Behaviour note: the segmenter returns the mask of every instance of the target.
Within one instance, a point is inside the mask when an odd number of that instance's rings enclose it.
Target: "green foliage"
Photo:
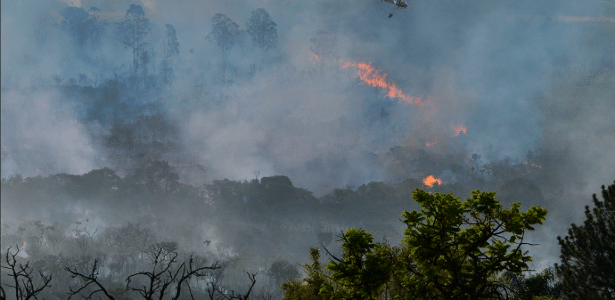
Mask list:
[[[556,264],[557,273],[563,278],[564,294],[571,299],[615,299],[615,193],[615,183],[606,189],[602,185],[602,195],[603,201],[599,201],[594,193],[593,198],[594,207],[591,211],[587,205],[585,211],[586,219],[582,226],[572,224],[568,231],[568,235],[563,238],[557,237],[561,248],[561,264]]]
[[[520,274],[511,272],[506,273],[504,276],[509,282],[509,286],[512,292],[512,299],[516,300],[553,299],[557,299],[561,296],[563,287],[562,282],[557,280],[554,269],[552,268],[547,268],[540,272],[526,277]]]
[[[322,291],[330,298],[337,299],[377,299],[382,288],[389,278],[393,267],[390,253],[391,251],[389,245],[373,242],[373,236],[362,229],[350,228],[342,235],[342,240],[343,258],[339,259],[333,256],[334,261],[330,261],[326,268],[331,272],[331,279],[340,286],[336,289],[329,286]]]
[[[421,182],[409,180],[393,184],[388,184],[381,182],[372,182],[355,187],[348,186],[342,189],[335,189],[321,198],[323,209],[328,219],[333,219],[351,226],[369,226],[371,232],[376,235],[394,230],[393,228],[398,227],[399,213],[405,209],[414,209],[417,205],[408,199],[408,191],[422,184]]]
[[[401,245],[396,248],[384,243],[374,243],[372,235],[364,230],[353,228],[347,230],[342,237],[342,258],[331,255],[332,260],[326,267],[328,273],[319,268],[318,259],[306,267],[308,277],[302,282],[293,279],[284,284],[285,299],[377,299],[381,298],[406,299],[498,299],[503,297],[502,292],[506,285],[499,276],[504,270],[516,275],[527,269],[532,257],[522,250],[524,234],[546,220],[547,211],[539,206],[529,208],[526,212],[520,211],[520,203],[513,203],[510,208],[503,208],[494,193],[474,191],[469,199],[462,201],[451,194],[429,193],[416,189],[413,193],[413,198],[421,207],[420,211],[404,212],[401,220],[407,225]]]
[[[291,278],[284,282],[281,287],[284,292],[284,299],[293,300],[316,300],[325,299],[320,295],[320,291],[327,285],[330,285],[329,275],[322,267],[320,263],[320,254],[318,248],[310,248],[310,255],[313,263],[304,265],[304,267],[307,277],[302,280]]]
[[[418,189],[413,192],[413,198],[422,207],[421,211],[405,212],[401,215],[407,228],[404,232],[404,242],[409,248],[409,259],[415,263],[409,271],[415,276],[408,276],[408,285],[412,286],[422,293],[450,299],[465,299],[492,298],[497,295],[500,284],[490,278],[503,271],[520,272],[528,268],[527,263],[531,261],[531,257],[521,249],[523,237],[526,230],[533,230],[535,224],[542,224],[548,211],[539,206],[530,208],[526,213],[519,210],[520,203],[513,203],[509,209],[504,209],[499,201],[495,199],[495,193],[474,191],[469,199],[463,202],[449,194],[436,193],[432,195]]]

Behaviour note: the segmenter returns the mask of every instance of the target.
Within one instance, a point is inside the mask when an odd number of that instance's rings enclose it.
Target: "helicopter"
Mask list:
[[[395,7],[395,9],[403,9],[408,7],[407,3],[402,0],[381,0],[382,2],[386,2],[394,5]]]
[[[408,7],[407,3],[402,0],[381,0],[381,2],[386,2],[392,4],[393,4],[395,9],[404,9]],[[393,16],[393,14],[391,12],[388,16],[388,18],[394,17]]]

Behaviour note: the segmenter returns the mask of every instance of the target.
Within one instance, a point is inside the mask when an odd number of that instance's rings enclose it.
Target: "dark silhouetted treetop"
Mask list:
[[[212,28],[207,38],[215,43],[222,50],[222,79],[226,81],[227,54],[238,41],[241,35],[241,32],[238,25],[225,15],[219,13],[212,17]]]
[[[551,300],[560,299],[563,291],[563,284],[556,276],[554,268],[550,267],[540,272],[526,276],[516,273],[508,272],[504,274],[504,277],[510,281],[509,285],[511,292],[511,299],[516,300]]]
[[[127,11],[125,17],[133,16],[138,17],[142,17],[146,14],[140,5],[132,4],[131,4],[129,9]]]
[[[274,283],[278,288],[286,279],[293,278],[299,278],[300,276],[295,265],[291,263],[286,260],[275,260],[271,265],[269,269],[266,273],[274,282]]]
[[[118,36],[121,42],[126,48],[130,48],[133,53],[133,74],[138,75],[144,72],[144,66],[141,64],[145,50],[145,38],[150,31],[149,20],[145,17],[145,13],[140,5],[131,4],[130,8],[126,12],[124,21],[119,26]]]
[[[581,227],[573,223],[568,230],[568,235],[563,238],[558,237],[558,241],[561,247],[561,264],[556,264],[557,273],[563,278],[564,294],[571,299],[615,299],[615,183],[607,188],[602,185],[602,195],[603,201],[599,201],[594,193],[593,198],[594,207],[590,210],[589,206],[585,207],[586,219]]]
[[[234,46],[240,33],[239,26],[229,18],[226,15],[218,13],[212,19],[212,28],[208,38],[209,39],[216,43],[217,46],[224,52],[228,50]]]
[[[94,6],[88,13],[82,7],[65,7],[60,13],[63,19],[62,22],[62,26],[71,36],[76,45],[83,48],[89,40],[93,44],[97,43],[101,37],[104,29],[104,24],[100,22],[100,19],[98,15],[99,10]]]
[[[165,52],[165,60],[169,60],[179,55],[179,46],[180,46],[176,36],[176,31],[174,26],[170,24],[166,24],[165,27],[165,35],[166,37],[164,46]]]
[[[126,183],[135,185],[137,187],[145,187],[150,192],[162,191],[167,192],[174,191],[179,184],[178,182],[179,178],[177,173],[173,171],[172,167],[165,161],[146,161],[139,167],[135,171],[133,175],[126,177]]]
[[[174,76],[174,72],[172,66],[172,60],[179,55],[179,43],[176,36],[176,31],[174,26],[170,24],[165,24],[165,38],[163,43],[164,57],[161,63],[161,73],[166,83],[171,83]]]
[[[252,15],[248,23],[248,27],[247,32],[252,38],[252,40],[255,46],[264,50],[267,50],[274,47],[276,43],[277,39],[277,34],[276,23],[272,21],[267,11],[262,8],[252,11]]]
[[[71,35],[76,44],[80,46],[84,45],[87,39],[87,23],[89,18],[89,14],[81,7],[66,7],[59,13],[63,18],[62,27],[66,28]]]

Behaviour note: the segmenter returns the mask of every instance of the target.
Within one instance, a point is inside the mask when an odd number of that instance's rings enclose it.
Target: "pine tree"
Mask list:
[[[603,201],[599,201],[594,193],[593,198],[594,207],[591,211],[587,205],[585,211],[586,219],[582,226],[572,224],[568,231],[568,235],[563,238],[557,237],[561,248],[561,264],[556,264],[556,271],[563,278],[564,292],[570,299],[615,299],[615,183],[606,189],[602,185],[602,195]]]

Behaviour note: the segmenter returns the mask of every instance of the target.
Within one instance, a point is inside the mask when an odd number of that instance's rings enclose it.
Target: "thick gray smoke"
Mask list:
[[[49,175],[55,173],[81,174],[104,165],[88,131],[85,126],[71,116],[72,107],[68,107],[59,100],[60,96],[52,89],[45,89],[41,91],[24,91],[10,90],[2,92],[2,127],[1,131],[2,147],[2,176],[18,174],[39,175]]]
[[[165,23],[174,25],[181,51],[174,61],[174,82],[157,95],[132,93],[104,94],[102,100],[121,98],[125,107],[107,118],[122,119],[117,112],[160,101],[166,118],[176,130],[177,151],[160,156],[175,165],[198,164],[205,171],[198,181],[184,174],[182,179],[197,184],[223,178],[238,180],[281,174],[289,176],[295,185],[322,195],[335,188],[375,181],[396,181],[409,175],[418,178],[431,173],[451,182],[462,180],[460,173],[447,166],[454,164],[468,166],[474,153],[482,165],[507,161],[520,163],[529,151],[541,157],[541,177],[536,181],[554,220],[566,226],[553,225],[553,232],[560,235],[571,219],[577,222],[582,216],[582,209],[600,185],[611,183],[615,175],[615,6],[612,1],[496,1],[478,0],[408,1],[409,9],[395,10],[392,5],[377,0],[271,1],[82,1],[44,2],[28,0],[2,2],[2,120],[2,176],[62,173],[81,174],[95,168],[116,167],[103,138],[112,131],[112,123],[82,116],[89,99],[81,94],[72,98],[58,91],[58,85],[101,86],[105,81],[126,77],[131,71],[132,53],[115,39],[112,29],[102,34],[104,42],[85,53],[74,45],[69,34],[61,30],[62,16],[58,13],[68,6],[100,8],[100,17],[111,25],[122,21],[130,4],[140,4],[153,27],[147,39],[151,61],[162,61]],[[277,43],[267,51],[256,51],[244,30],[253,10],[263,7],[277,25]],[[341,68],[344,62],[365,62],[376,68],[388,84],[395,84],[406,95],[432,101],[424,107],[387,96],[387,90],[360,81],[357,68]],[[219,12],[238,24],[245,37],[223,54],[210,35],[212,18]],[[434,168],[400,164],[392,148],[399,147],[442,160],[438,162],[414,161]],[[160,73],[161,63],[152,63],[149,72]],[[468,129],[466,133],[454,131],[460,124]]]

